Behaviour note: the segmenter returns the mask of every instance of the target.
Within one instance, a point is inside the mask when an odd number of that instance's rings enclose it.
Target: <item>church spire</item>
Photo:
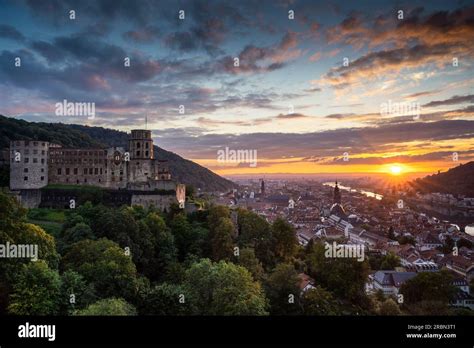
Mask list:
[[[340,189],[339,189],[337,180],[336,180],[334,189],[333,198],[333,203],[341,204],[341,196]]]

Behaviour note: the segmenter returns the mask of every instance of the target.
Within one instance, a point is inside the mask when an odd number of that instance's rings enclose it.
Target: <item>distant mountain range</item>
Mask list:
[[[99,127],[92,127],[72,124],[52,123],[43,123],[29,122],[0,115],[0,149],[8,148],[11,140],[43,140],[61,145],[65,147],[88,148],[95,147],[128,146],[128,134],[125,132]],[[189,160],[187,160],[174,153],[155,146],[155,157],[163,160],[167,160],[173,179],[181,183],[194,186],[196,188],[200,188],[204,191],[225,191],[236,186],[236,184]]]
[[[474,197],[474,160],[465,164],[461,164],[458,166],[450,169],[446,172],[432,175],[414,180],[411,184],[417,191],[425,193],[437,192],[442,193],[450,193],[454,195],[464,195],[470,197]]]

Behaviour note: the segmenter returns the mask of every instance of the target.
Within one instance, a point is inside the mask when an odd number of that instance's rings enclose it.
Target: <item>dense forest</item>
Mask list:
[[[293,227],[282,219],[270,223],[253,212],[240,209],[232,211],[223,206],[214,206],[209,209],[186,214],[176,206],[166,213],[135,206],[113,209],[87,202],[71,210],[32,209],[26,212],[10,195],[0,192],[0,241],[19,244],[35,244],[39,246],[39,260],[5,258],[0,262],[0,313],[15,315],[397,315],[405,313],[446,315],[463,312],[448,307],[448,302],[454,290],[449,277],[443,272],[423,272],[403,285],[404,303],[400,305],[394,298],[386,297],[380,292],[373,295],[366,295],[365,286],[369,272],[379,269],[393,269],[400,264],[396,255],[366,257],[362,263],[354,259],[325,257],[324,243],[309,243],[305,248],[299,245]],[[301,286],[301,273],[307,274],[315,280],[314,288],[303,292]]]
[[[430,193],[434,192],[445,193],[449,193],[455,195],[464,195],[467,197],[474,197],[474,173],[474,160],[465,164],[461,164],[458,166],[450,169],[446,172],[432,175],[422,178],[420,178],[412,182],[411,185],[416,191],[424,193]]]
[[[43,140],[61,145],[65,147],[85,148],[94,147],[102,147],[121,146],[127,148],[128,144],[128,137],[127,133],[115,130],[98,127],[93,127],[78,125],[73,125],[58,123],[37,123],[6,117],[0,115],[0,149],[8,148],[11,140]],[[155,146],[155,158],[168,161],[168,165],[174,180],[207,191],[225,191],[236,186],[232,182],[221,177],[207,169],[191,161],[185,159],[176,154]],[[5,176],[0,173],[0,179]],[[1,182],[5,184],[5,178]]]

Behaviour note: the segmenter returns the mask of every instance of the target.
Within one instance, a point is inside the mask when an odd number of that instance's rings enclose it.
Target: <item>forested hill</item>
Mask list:
[[[10,140],[43,140],[61,145],[65,147],[76,147],[80,148],[120,146],[127,147],[128,137],[127,133],[120,131],[99,127],[93,127],[78,125],[71,125],[59,123],[36,123],[7,117],[0,115],[0,149],[8,148]],[[174,180],[199,188],[205,191],[225,191],[235,186],[232,182],[221,177],[207,169],[191,161],[185,159],[174,153],[155,146],[155,158],[168,160],[168,164]]]
[[[418,179],[411,183],[412,185],[417,191],[425,193],[437,192],[442,193],[449,193],[455,195],[464,195],[470,197],[474,197],[474,161],[469,162],[450,169],[446,172],[432,175]]]

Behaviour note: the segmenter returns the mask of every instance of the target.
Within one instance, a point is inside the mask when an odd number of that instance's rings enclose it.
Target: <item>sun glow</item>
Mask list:
[[[393,175],[400,175],[402,171],[402,167],[398,165],[391,165],[390,168],[390,173]]]

